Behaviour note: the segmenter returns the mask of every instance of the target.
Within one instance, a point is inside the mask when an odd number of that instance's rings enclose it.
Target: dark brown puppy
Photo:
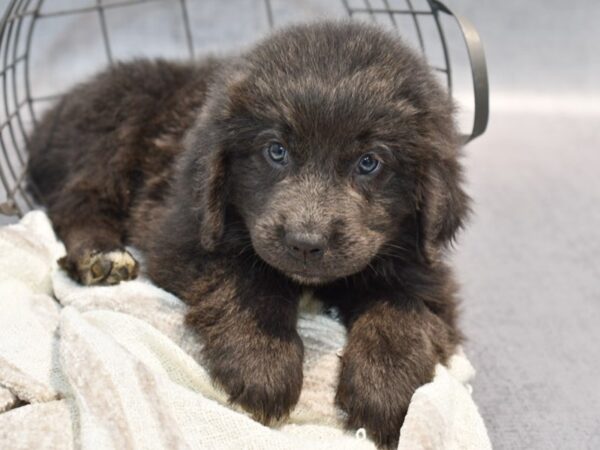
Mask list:
[[[455,323],[455,284],[441,257],[467,213],[467,198],[462,189],[452,102],[435,81],[425,63],[394,37],[370,26],[346,23],[324,23],[295,27],[274,34],[241,57],[186,64],[141,61],[118,65],[69,93],[42,121],[31,138],[30,181],[35,185],[68,252],[63,264],[82,284],[115,283],[136,276],[137,264],[123,247],[130,243],[145,252],[150,278],[191,304],[187,322],[205,339],[204,355],[212,376],[235,401],[264,423],[285,417],[298,400],[302,384],[303,345],[296,330],[298,296],[307,287],[326,303],[338,308],[348,329],[348,341],[342,360],[336,402],[346,413],[349,428],[364,427],[380,446],[395,447],[413,390],[432,379],[435,364],[446,360],[461,339]]]

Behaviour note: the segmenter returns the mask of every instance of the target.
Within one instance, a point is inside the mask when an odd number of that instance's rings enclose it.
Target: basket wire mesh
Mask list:
[[[66,7],[55,9],[43,8],[45,0],[9,0],[0,22],[0,89],[2,94],[0,103],[0,216],[20,216],[36,206],[25,185],[28,133],[35,124],[40,112],[61,96],[61,92],[37,94],[32,83],[31,51],[36,26],[41,22],[68,16],[95,14],[99,23],[100,37],[107,64],[112,64],[119,59],[116,55],[107,16],[120,8],[139,6],[152,3],[168,3],[171,11],[176,7],[182,24],[187,57],[192,58],[197,56],[197,47],[194,37],[190,8],[198,4],[198,0],[89,0],[85,2],[69,2]],[[448,46],[440,14],[454,16],[464,37],[471,66],[475,106],[473,131],[465,137],[467,141],[483,133],[487,124],[488,114],[488,98],[487,75],[483,51],[476,30],[466,19],[455,15],[443,4],[436,0],[341,0],[339,12],[353,18],[374,21],[399,30],[404,36],[407,32],[406,19],[412,23],[411,29],[415,46],[427,56],[428,35],[424,28],[424,19],[433,25],[441,55],[440,61],[430,65],[444,80],[451,94],[453,86],[453,79]],[[285,8],[274,0],[257,0],[254,5],[263,12],[267,29],[286,21],[278,16]]]

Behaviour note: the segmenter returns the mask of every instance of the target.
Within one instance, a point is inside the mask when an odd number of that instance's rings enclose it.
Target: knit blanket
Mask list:
[[[343,431],[341,415],[333,403],[339,359],[338,353],[344,344],[345,330],[338,322],[320,313],[310,299],[304,299],[298,326],[305,345],[304,382],[300,400],[287,422],[275,428],[265,427],[228,402],[225,394],[214,385],[202,364],[197,336],[182,324],[186,306],[176,297],[155,286],[142,276],[136,280],[109,287],[83,287],[73,282],[57,267],[56,260],[64,254],[64,247],[57,239],[45,214],[37,210],[28,214],[17,224],[0,228],[0,449],[186,449],[199,448],[222,449],[374,449],[374,444],[366,438],[364,430]],[[483,450],[491,448],[485,426],[472,399],[469,382],[475,373],[465,355],[460,352],[451,358],[447,367],[437,366],[434,380],[418,389],[413,396],[400,436],[399,449],[466,449]]]

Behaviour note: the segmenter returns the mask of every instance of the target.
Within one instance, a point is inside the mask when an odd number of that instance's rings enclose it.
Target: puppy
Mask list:
[[[436,363],[447,361],[461,339],[455,321],[455,283],[442,255],[468,212],[468,199],[462,188],[459,144],[450,97],[435,80],[425,62],[395,37],[367,24],[326,22],[292,27],[272,35],[241,56],[190,63],[143,61],[119,64],[72,90],[38,125],[30,139],[29,180],[68,250],[61,264],[77,280],[86,285],[116,283],[136,277],[138,263],[123,247],[132,244],[144,253],[149,278],[189,303],[187,322],[204,340],[204,358],[214,380],[257,420],[267,424],[286,417],[299,399],[302,383],[303,344],[296,330],[299,295],[308,288],[328,306],[337,308],[349,334],[342,358],[336,400],[351,430],[362,426],[381,447],[394,447],[414,389],[432,379]]]

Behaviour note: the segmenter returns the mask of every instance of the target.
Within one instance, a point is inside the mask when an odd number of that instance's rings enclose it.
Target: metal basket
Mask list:
[[[191,14],[194,7],[205,6],[207,2],[198,0],[81,0],[66,2],[66,7],[55,9],[62,2],[38,0],[9,0],[0,23],[0,174],[0,222],[7,221],[6,216],[20,216],[36,206],[25,186],[28,133],[34,125],[41,111],[51,105],[65,91],[37,92],[35,80],[37,75],[43,75],[45,70],[31,63],[31,54],[40,46],[39,41],[45,35],[35,32],[41,26],[62,18],[79,16],[94,17],[98,31],[93,38],[100,43],[105,57],[104,64],[111,64],[120,56],[115,54],[116,37],[112,34],[109,22],[110,15],[124,8],[139,8],[142,15],[148,4],[166,4],[170,13],[178,14],[181,26],[182,43],[177,47],[186,53],[182,57],[196,57],[200,47],[193,36],[200,29],[190,26],[197,21]],[[455,19],[466,45],[472,76],[474,99],[474,119],[471,131],[464,136],[466,142],[482,134],[485,130],[488,119],[488,88],[486,66],[483,51],[478,34],[470,22],[456,15],[438,0],[342,0],[337,6],[341,15],[370,20],[398,29],[403,36],[411,35],[415,45],[428,57],[434,70],[443,78],[451,93],[453,85],[453,74],[447,40],[444,31],[443,16]],[[308,19],[311,11],[311,0],[298,0],[286,3],[269,0],[256,0],[252,2],[254,12],[263,15],[262,22],[266,30],[290,20],[282,17],[291,4],[299,5]],[[441,61],[433,63],[426,52],[434,41],[440,50]],[[214,25],[209,16],[210,23],[203,23],[204,27]],[[329,6],[335,2],[320,2]],[[425,23],[429,23],[429,31],[425,30]],[[237,10],[227,14],[239,14]],[[234,17],[240,23],[240,17]]]

